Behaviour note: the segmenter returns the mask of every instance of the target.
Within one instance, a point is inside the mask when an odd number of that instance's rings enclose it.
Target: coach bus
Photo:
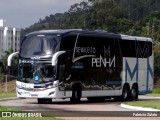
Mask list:
[[[80,102],[81,98],[86,98],[89,100],[102,100],[107,98],[111,98],[127,100],[134,100],[138,99],[138,94],[146,94],[152,92],[153,86],[153,54],[152,39],[150,38],[132,36],[110,33],[106,31],[94,30],[95,31],[89,30],[70,29],[66,30],[44,30],[30,33],[25,36],[21,43],[20,50],[19,52],[12,53],[8,58],[8,66],[11,66],[11,62],[15,55],[19,55],[19,60],[18,75],[16,83],[16,91],[17,97],[22,98],[36,98],[40,104],[41,103],[52,102],[52,99],[61,99],[70,98],[70,101],[74,103]]]

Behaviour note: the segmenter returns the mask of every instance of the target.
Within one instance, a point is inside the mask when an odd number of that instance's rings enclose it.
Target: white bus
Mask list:
[[[134,100],[138,99],[138,94],[146,94],[152,92],[153,86],[153,59],[152,40],[151,38],[139,37],[110,33],[106,31],[76,30],[46,30],[34,32],[27,34],[22,41],[19,52],[13,53],[8,57],[8,66],[11,66],[11,62],[14,56],[17,55],[19,56],[19,70],[17,79],[16,84],[16,89],[17,97],[22,98],[36,98],[38,101],[38,103],[43,103],[50,102],[54,99],[66,98],[70,98],[70,101],[75,103],[80,101],[81,98],[85,97],[89,100],[93,100],[104,99],[108,97],[112,98],[120,98],[124,100]]]

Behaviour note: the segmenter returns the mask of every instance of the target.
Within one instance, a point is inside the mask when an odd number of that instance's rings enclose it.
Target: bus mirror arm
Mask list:
[[[13,57],[19,54],[19,52],[15,52],[11,54],[10,54],[7,60],[7,66],[11,66],[11,64]]]
[[[55,53],[52,58],[52,66],[56,66],[57,64],[58,57],[63,54],[67,52],[65,51],[59,51]]]

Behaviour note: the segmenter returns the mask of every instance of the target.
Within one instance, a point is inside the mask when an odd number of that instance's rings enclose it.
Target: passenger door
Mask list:
[[[57,74],[57,78],[59,81],[59,89],[60,91],[64,91],[64,97],[66,94],[66,90],[69,90],[70,89],[70,85],[71,79],[70,81],[71,77],[71,65],[72,67],[71,55],[67,53],[63,54],[58,57]]]

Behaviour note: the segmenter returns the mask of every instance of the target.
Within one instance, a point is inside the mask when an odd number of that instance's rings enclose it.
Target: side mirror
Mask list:
[[[15,52],[11,54],[10,54],[7,60],[7,66],[11,66],[11,64],[13,57],[14,57],[19,54],[19,52]]]
[[[61,51],[57,52],[53,55],[52,60],[52,66],[56,66],[57,65],[58,57],[66,52],[67,51]]]

